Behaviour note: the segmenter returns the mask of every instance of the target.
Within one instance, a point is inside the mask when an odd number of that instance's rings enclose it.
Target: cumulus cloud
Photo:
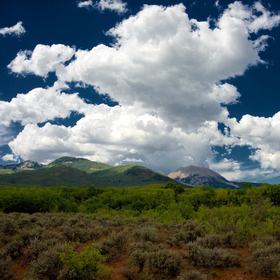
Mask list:
[[[36,75],[45,77],[49,74],[47,73],[58,70],[61,65],[65,62],[70,60],[73,55],[74,55],[75,51],[73,48],[59,44],[54,44],[50,46],[38,44],[34,49],[33,52],[29,51],[22,51],[18,53],[16,57],[8,66],[8,67],[12,72],[20,74],[28,74],[32,73]]]
[[[78,2],[78,7],[81,8],[86,8],[93,7],[93,3],[92,0],[84,0],[86,1],[82,1]]]
[[[78,2],[78,7],[81,8],[93,8],[93,7],[101,11],[109,10],[112,11],[116,12],[120,14],[125,13],[127,10],[127,4],[121,0],[100,0],[95,2],[95,3],[91,0],[84,0],[86,1],[82,1]]]
[[[127,4],[121,0],[100,0],[95,3],[96,8],[97,8],[102,11],[106,10],[110,10],[122,14],[120,13],[125,13],[127,10]]]
[[[265,8],[260,2],[256,2],[254,6],[254,9],[259,13],[261,13],[261,16],[254,16],[254,20],[251,22],[250,26],[250,30],[257,32],[260,30],[265,29],[271,29],[280,23],[280,15],[272,13],[266,9]]]
[[[277,15],[271,13],[262,6],[256,5],[250,7],[235,1],[218,18],[214,27],[209,22],[190,19],[183,4],[166,7],[154,5],[146,6],[138,13],[124,20],[107,33],[115,39],[115,44],[110,46],[98,45],[89,50],[77,50],[63,45],[41,46],[32,53],[19,53],[9,66],[12,71],[18,73],[32,73],[45,77],[51,72],[55,72],[60,82],[80,82],[93,86],[97,92],[107,94],[113,99],[119,102],[120,106],[112,107],[104,105],[85,107],[78,99],[66,102],[72,96],[54,92],[57,107],[63,107],[52,113],[47,112],[31,114],[37,107],[27,110],[27,119],[23,110],[8,114],[4,122],[26,118],[24,130],[9,144],[14,153],[25,158],[46,162],[63,155],[83,156],[100,161],[115,163],[131,160],[138,160],[158,170],[166,170],[188,164],[203,164],[213,158],[212,145],[249,145],[263,151],[265,150],[260,138],[249,139],[242,128],[247,117],[239,122],[229,118],[227,105],[237,102],[240,95],[236,87],[222,81],[241,75],[249,68],[262,62],[260,52],[265,50],[267,36],[257,34],[259,30],[270,29],[278,24]],[[35,123],[58,116],[66,116],[71,111],[83,112],[85,116],[73,127],[58,126],[47,123],[41,128]],[[218,122],[226,124],[230,129],[223,135],[218,129]],[[241,168],[233,161],[220,163],[226,168]],[[29,99],[21,97],[10,103],[17,107]],[[29,95],[36,99],[40,96],[33,93]],[[257,157],[258,151],[253,156]]]
[[[189,18],[182,4],[169,7],[155,6],[146,6],[136,15],[130,17],[108,32],[118,40],[114,46],[99,45],[88,51],[78,50],[75,55],[75,59],[67,66],[57,71],[59,79],[67,81],[82,81],[93,86],[99,91],[108,94],[123,105],[129,105],[138,102],[151,109],[155,108],[160,115],[178,125],[187,127],[200,125],[206,120],[214,120],[223,122],[228,116],[226,108],[220,104],[234,103],[239,95],[236,88],[228,84],[223,84],[219,81],[243,74],[249,66],[256,65],[261,61],[259,53],[263,48],[259,49],[249,35],[251,31],[250,24],[256,20],[253,16],[254,10],[247,7],[240,11],[240,4],[230,5],[218,20],[215,28],[211,28],[209,22],[201,22]],[[246,16],[241,14],[246,12]]]
[[[248,115],[244,115],[239,122],[234,119],[230,122],[231,135],[236,138],[235,143],[238,145],[247,145],[252,147],[257,150],[252,154],[251,159],[260,162],[262,169],[271,169],[280,170],[280,141],[279,143],[280,135],[280,111],[273,116],[268,118],[263,117],[259,117]]]
[[[2,122],[0,122],[0,146],[7,145],[9,141],[11,141],[13,137],[13,133],[10,127],[2,124]]]
[[[67,94],[62,92],[59,83],[55,83],[54,87],[45,88],[36,88],[25,94],[17,94],[10,102],[0,101],[0,115],[1,123],[8,126],[13,122],[19,122],[23,125],[30,123],[39,123],[56,118],[65,118],[73,111],[84,113],[89,106],[75,94]]]
[[[247,174],[245,175],[243,170],[240,169],[242,169],[241,164],[237,161],[230,159],[225,158],[219,161],[210,161],[209,163],[209,167],[217,172],[223,176],[227,179],[232,181],[235,180],[239,180],[245,178],[243,177],[247,177]]]
[[[173,127],[154,114],[148,113],[142,107],[128,106],[126,107],[118,106],[111,108],[106,105],[92,106],[91,113],[87,113],[74,127],[69,127],[47,124],[42,127],[32,124],[26,125],[23,131],[9,144],[15,154],[21,155],[21,157],[44,162],[52,160],[62,155],[66,155],[85,156],[91,159],[115,164],[126,161],[141,161],[146,165],[164,171],[169,171],[173,168],[194,163],[204,165],[206,157],[211,155],[211,150],[210,145],[211,141],[215,142],[222,136],[215,124],[207,124],[204,128],[200,128],[195,131],[188,133],[179,128]],[[32,145],[29,144],[32,138]]]
[[[4,161],[13,161],[17,160],[17,159],[14,154],[8,154],[4,155],[1,159]]]
[[[18,22],[14,25],[10,27],[8,27],[0,28],[0,35],[6,36],[7,35],[14,35],[19,36],[25,33],[26,31],[24,27],[23,28],[23,23],[20,21]]]

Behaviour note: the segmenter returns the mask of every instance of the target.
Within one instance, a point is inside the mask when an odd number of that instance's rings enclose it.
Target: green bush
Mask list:
[[[105,258],[103,257],[97,249],[92,246],[88,246],[79,252],[75,252],[70,246],[60,255],[63,266],[63,270],[61,273],[60,279],[71,280],[85,280],[83,279],[92,280],[104,280],[110,278],[110,273],[108,269],[104,265]]]

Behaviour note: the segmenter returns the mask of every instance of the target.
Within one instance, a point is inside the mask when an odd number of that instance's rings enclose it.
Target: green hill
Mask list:
[[[113,167],[105,164],[78,158],[63,157],[46,166],[32,170],[27,170],[10,174],[0,173],[0,185],[5,186],[56,186],[82,187],[86,186],[105,187],[127,187],[142,186],[154,184],[161,184],[169,182],[174,180],[169,178],[144,167],[131,164],[117,166]]]
[[[11,174],[3,175],[0,176],[0,185],[28,186],[67,186],[72,187],[93,186],[93,181],[91,175],[77,169],[69,167],[63,166],[59,166],[55,167],[43,168],[39,169],[30,171],[23,171]]]
[[[0,175],[5,175],[14,173],[15,172],[11,169],[7,168],[0,168]]]
[[[92,174],[94,176],[95,182],[97,186],[140,186],[150,184],[157,184],[164,183],[172,181],[171,179],[144,167],[131,164],[126,165],[122,165],[108,168],[103,170],[97,171]]]
[[[90,173],[100,170],[105,169],[110,167],[111,166],[103,163],[88,160],[88,159],[81,158],[67,157],[62,157],[58,159],[46,166],[49,167],[53,167],[64,166],[73,168],[78,169],[85,172]]]

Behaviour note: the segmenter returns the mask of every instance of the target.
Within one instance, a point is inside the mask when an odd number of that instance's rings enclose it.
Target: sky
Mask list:
[[[280,59],[280,4],[279,0],[253,1],[191,1],[155,1],[87,0],[35,1],[3,0],[0,4],[0,164],[7,164],[22,159],[47,163],[61,156],[75,156],[117,165],[131,162],[143,165],[165,174],[182,166],[193,165],[206,166],[220,173],[230,180],[262,182],[280,182],[280,108],[279,95]]]

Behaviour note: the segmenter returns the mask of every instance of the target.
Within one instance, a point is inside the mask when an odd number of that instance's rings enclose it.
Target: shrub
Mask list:
[[[174,243],[176,244],[180,244],[181,242],[186,243],[188,243],[194,241],[199,237],[201,237],[205,235],[205,231],[206,231],[204,227],[195,223],[192,221],[188,221],[183,225],[181,227],[178,233],[175,234],[174,239]]]
[[[178,280],[207,280],[207,275],[203,274],[202,275],[199,271],[193,270],[190,271],[185,274],[178,277]]]
[[[107,240],[103,241],[103,242],[100,247],[100,252],[101,250],[102,255],[106,255],[109,261],[111,261],[117,259],[121,254],[124,250],[124,248],[126,241],[124,234],[121,232],[119,233],[113,233]]]
[[[21,256],[23,251],[24,243],[22,241],[18,240],[13,240],[4,247],[4,249],[9,256],[13,259],[15,259]]]
[[[1,219],[0,228],[0,232],[1,232],[6,235],[11,236],[9,235],[14,235],[17,231],[17,225],[15,221],[9,218],[3,218],[5,219]]]
[[[31,279],[58,279],[59,274],[63,267],[63,264],[61,260],[60,255],[62,252],[64,248],[59,246],[55,246],[57,247],[52,247],[47,250],[42,252],[37,259],[33,261],[30,263],[30,267]]]
[[[131,259],[131,264],[137,267],[138,272],[142,272],[144,268],[146,262],[148,258],[148,253],[147,251],[140,248],[136,248],[136,249],[132,251],[130,255]]]
[[[167,251],[169,250],[160,250],[149,254],[148,259],[149,269],[150,269],[152,273],[161,275],[166,276],[173,277],[178,275],[180,271],[181,263],[181,257],[178,253]]]
[[[261,256],[254,260],[254,264],[253,262],[254,267],[258,273],[264,276],[276,276],[277,274],[277,265],[279,264],[280,260],[279,258],[274,258],[276,257],[272,255],[268,255],[266,256]]]
[[[210,234],[200,238],[198,238],[196,242],[199,245],[203,247],[210,248],[220,247],[223,246],[223,239],[220,235],[214,234]]]
[[[188,245],[189,251],[189,256],[192,262],[195,266],[212,267],[230,267],[237,266],[241,263],[239,263],[239,258],[237,255],[226,249],[216,248],[211,249],[207,248],[205,248],[195,243],[191,243]]]
[[[63,235],[64,235],[67,241],[79,242],[83,242],[82,243],[90,240],[90,236],[88,230],[84,228],[80,228],[77,226],[69,226],[65,225],[65,226],[60,227],[60,230]]]
[[[7,257],[3,251],[0,251],[0,279],[3,280],[10,280],[14,279],[13,275],[10,273],[9,268],[11,261],[9,257]]]
[[[259,249],[261,249],[265,247],[268,247],[276,243],[275,239],[273,237],[269,236],[264,236],[266,237],[262,237],[257,240],[250,243],[249,246],[252,252],[253,250],[253,252]]]
[[[272,240],[260,240],[250,244],[250,247],[253,252],[253,261],[254,259],[253,265],[257,272],[262,275],[265,276],[275,276],[279,274],[280,254],[280,243],[273,243],[269,242]]]
[[[137,240],[146,241],[148,241],[155,242],[158,238],[157,234],[158,236],[157,229],[155,227],[147,226],[145,227],[144,227],[135,231],[134,235]]]
[[[76,252],[69,246],[66,251],[62,253],[61,258],[63,265],[63,273],[60,277],[60,279],[75,280],[81,280],[85,279],[90,280],[96,280],[100,279],[101,280],[108,279],[110,275],[109,271],[104,265],[105,258],[103,257],[97,249],[91,246],[88,246],[80,252]]]
[[[58,240],[53,238],[51,239],[44,240],[38,239],[36,239],[32,241],[30,245],[26,248],[25,253],[25,258],[29,261],[35,260],[40,254],[40,253],[45,251],[49,248],[51,247],[55,247],[57,245],[58,241]]]
[[[196,241],[197,244],[203,247],[209,248],[222,247],[226,247],[230,248],[235,247],[236,243],[235,243],[233,234],[230,233],[225,235],[211,234],[206,235],[203,237],[198,238]]]
[[[41,235],[43,231],[43,228],[37,226],[30,229],[24,229],[20,232],[19,236],[23,242],[25,246],[26,246],[32,242],[32,240],[40,239]]]

